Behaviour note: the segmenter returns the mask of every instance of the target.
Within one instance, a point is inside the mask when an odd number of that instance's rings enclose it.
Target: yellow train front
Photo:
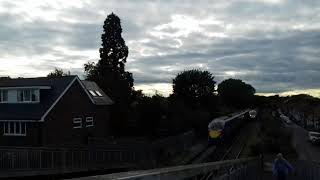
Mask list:
[[[211,121],[209,125],[208,126],[209,139],[207,140],[209,140],[209,144],[214,144],[220,142],[223,138],[223,132],[224,126],[225,124],[223,119],[216,119],[212,121]]]
[[[208,138],[209,144],[216,144],[223,141],[228,141],[232,139],[232,138],[241,126],[246,122],[251,119],[255,119],[257,112],[254,110],[245,110],[240,112],[239,112],[226,116],[219,117],[211,121],[208,126]]]

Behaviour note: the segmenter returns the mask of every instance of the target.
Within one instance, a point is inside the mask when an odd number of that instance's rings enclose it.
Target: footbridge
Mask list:
[[[214,179],[221,180],[268,180],[272,179],[271,163],[264,162],[261,157],[256,157],[252,158],[248,158],[205,163],[171,167],[165,168],[126,172],[106,175],[102,175],[87,177],[77,178],[73,180],[107,180],[111,179],[126,180],[185,180],[183,179],[192,180],[210,180]],[[320,175],[320,163],[315,162],[301,161],[291,161],[295,169],[293,174],[290,174],[289,180],[316,180]]]

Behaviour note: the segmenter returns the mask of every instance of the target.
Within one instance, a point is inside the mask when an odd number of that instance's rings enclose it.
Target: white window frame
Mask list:
[[[9,98],[8,91],[9,90],[0,90],[0,103],[7,103]],[[6,101],[4,101],[4,93],[2,92],[6,91],[6,96],[7,94]]]
[[[40,102],[40,93],[38,89],[18,89],[17,92],[17,102],[20,103],[36,103]],[[29,91],[29,100],[26,100],[26,91]],[[23,95],[22,100],[22,102],[19,98],[19,94],[22,92]],[[33,93],[36,97],[34,98],[37,100],[33,101],[32,102],[32,97]]]
[[[12,121],[13,122],[9,121],[5,121],[4,123],[3,121],[3,135],[6,136],[26,136],[27,132],[27,124],[26,122]],[[9,126],[13,125],[13,132],[11,132],[11,127]],[[22,129],[24,129],[24,133],[22,133]]]
[[[86,127],[90,127],[94,126],[94,118],[92,117],[86,117]]]
[[[73,118],[73,128],[75,129],[82,128],[82,118],[76,117],[78,118]]]

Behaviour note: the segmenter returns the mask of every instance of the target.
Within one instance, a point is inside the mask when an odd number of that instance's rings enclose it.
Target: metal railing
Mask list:
[[[318,180],[320,176],[320,164],[319,162],[309,161],[295,160],[297,161],[293,161],[292,163],[294,170],[292,175],[291,173],[289,179],[296,180],[303,180],[301,179],[308,180]]]
[[[0,147],[0,177],[7,177],[9,172],[11,177],[14,172],[43,171],[60,172],[85,171],[97,169],[108,169],[108,167],[116,168],[122,166],[126,164],[135,164],[139,161],[145,157],[142,152],[126,149],[128,150],[112,150],[108,149],[72,148],[56,148],[34,147],[20,147]]]
[[[247,158],[245,159],[231,160],[199,164],[180,166],[165,168],[154,169],[142,171],[131,172],[127,172],[115,174],[95,176],[89,177],[77,178],[77,180],[107,180],[111,179],[132,180],[171,180],[194,179],[199,180],[204,179],[204,180],[208,179],[231,180],[235,179],[240,180],[257,180],[261,179],[262,175],[262,158]]]

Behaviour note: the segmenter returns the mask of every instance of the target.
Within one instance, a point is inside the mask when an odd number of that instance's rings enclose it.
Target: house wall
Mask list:
[[[108,134],[109,108],[109,106],[97,106],[93,104],[79,83],[76,81],[65,94],[51,111],[46,118],[42,125],[42,146],[53,146],[76,145],[87,145],[87,137],[105,138]],[[77,117],[82,118],[82,128],[73,129],[73,118]],[[85,118],[91,116],[94,118],[94,127],[86,127]]]
[[[40,138],[41,130],[39,127],[41,126],[41,123],[35,122],[27,122],[26,127],[26,136],[15,136],[9,135],[11,136],[4,135],[4,123],[2,122],[0,122],[0,145],[3,146],[40,146],[41,144]]]

